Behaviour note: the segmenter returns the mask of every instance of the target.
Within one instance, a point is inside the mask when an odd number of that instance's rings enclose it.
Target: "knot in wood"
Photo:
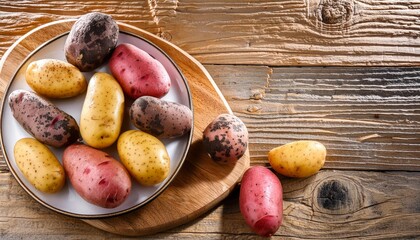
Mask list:
[[[354,5],[353,0],[321,0],[318,6],[317,11],[317,16],[319,20],[326,24],[333,24],[342,23],[350,20],[353,14],[354,10]]]
[[[317,198],[318,203],[320,207],[331,210],[337,210],[348,205],[352,202],[351,196],[349,194],[349,189],[339,181],[332,180],[323,183],[320,187]]]
[[[339,214],[346,214],[354,212],[358,210],[362,206],[364,199],[363,201],[362,187],[356,182],[350,179],[340,177],[336,178],[328,178],[319,183],[316,188],[314,192],[313,198],[315,206],[320,212]]]

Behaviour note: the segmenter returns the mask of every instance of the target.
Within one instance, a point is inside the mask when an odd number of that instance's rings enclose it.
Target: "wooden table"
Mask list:
[[[1,0],[0,5],[0,57],[20,37],[35,27],[55,20],[73,18],[92,11],[100,11],[111,15],[116,20],[144,29],[173,43],[192,55],[206,67],[230,105],[234,113],[243,120],[249,129],[251,165],[268,166],[267,153],[270,149],[290,141],[308,139],[321,141],[328,148],[327,163],[317,175],[304,179],[281,178],[284,190],[284,223],[273,238],[286,239],[335,239],[350,238],[379,239],[388,238],[403,239],[420,238],[420,0],[392,1],[358,0],[218,1],[104,1],[9,1]],[[0,165],[0,239],[32,238],[37,239],[104,239],[121,237],[95,228],[77,219],[52,212],[36,202],[17,184],[2,158]],[[184,225],[147,237],[149,239],[218,239],[222,238],[251,239],[257,238],[245,223],[239,211],[238,202],[238,188],[212,210]]]

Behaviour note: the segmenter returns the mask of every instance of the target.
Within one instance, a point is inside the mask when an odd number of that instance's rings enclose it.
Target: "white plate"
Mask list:
[[[43,205],[55,211],[71,216],[85,218],[94,218],[114,216],[139,208],[159,195],[170,183],[180,169],[186,157],[192,138],[193,129],[189,134],[182,137],[163,141],[168,151],[170,158],[170,173],[166,180],[156,186],[150,187],[140,186],[132,177],[132,189],[130,194],[123,204],[113,209],[108,209],[96,206],[87,202],[77,194],[67,178],[66,184],[60,192],[53,194],[45,194],[34,188],[25,178],[17,166],[13,154],[14,145],[20,138],[31,137],[19,124],[14,118],[8,103],[8,96],[13,90],[20,89],[31,90],[24,78],[26,68],[30,62],[41,59],[51,58],[66,61],[64,51],[64,45],[68,32],[47,42],[29,55],[26,60],[13,77],[3,98],[1,117],[1,135],[2,149],[7,163],[12,173],[19,183],[32,197]],[[152,43],[140,37],[120,31],[118,44],[123,43],[130,43],[147,52],[163,64],[170,76],[172,85],[169,92],[161,99],[177,102],[187,106],[192,110],[192,98],[186,80],[174,62],[160,49]],[[49,99],[63,110],[74,117],[78,124],[85,95],[84,94],[74,98],[62,100]],[[131,101],[126,98],[126,108],[122,132],[128,129],[137,129],[128,121],[128,111]],[[103,66],[91,72],[83,73],[88,81],[95,72],[110,72],[106,62]],[[115,144],[104,150],[119,160]],[[57,157],[61,161],[63,149],[57,149],[50,147]]]

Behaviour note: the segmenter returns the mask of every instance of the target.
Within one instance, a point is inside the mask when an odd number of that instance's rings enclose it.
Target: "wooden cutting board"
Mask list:
[[[123,23],[119,23],[120,30],[140,36],[152,42],[162,49],[175,61],[187,80],[192,94],[194,111],[194,130],[192,144],[183,167],[169,187],[155,199],[146,205],[129,213],[114,217],[98,219],[81,219],[87,223],[102,230],[122,235],[135,236],[153,234],[191,221],[215,206],[226,197],[240,180],[243,173],[249,166],[250,162],[248,150],[235,166],[223,166],[212,161],[205,152],[202,146],[202,133],[206,126],[217,116],[222,113],[232,113],[226,101],[209,74],[201,64],[187,53],[169,42],[138,28]],[[16,70],[24,60],[26,56],[46,41],[69,31],[75,20],[64,20],[50,23],[39,27],[25,34],[8,49],[0,61],[0,94],[3,96],[8,84]]]

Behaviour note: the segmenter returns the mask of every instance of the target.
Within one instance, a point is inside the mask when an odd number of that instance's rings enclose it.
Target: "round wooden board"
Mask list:
[[[225,166],[217,164],[210,159],[202,147],[202,132],[209,122],[221,113],[232,113],[229,106],[209,74],[201,64],[187,53],[174,45],[152,34],[140,29],[123,23],[119,23],[120,30],[140,36],[152,42],[162,49],[175,61],[187,80],[192,94],[194,111],[194,130],[192,144],[183,167],[174,180],[166,190],[150,203],[132,212],[115,217],[96,219],[81,219],[87,223],[102,230],[117,234],[129,236],[147,235],[163,231],[185,223],[194,219],[209,210],[226,197],[240,180],[243,172],[250,166],[249,151],[233,166]],[[45,42],[70,30],[75,20],[64,20],[50,23],[39,27],[25,34],[7,50],[0,61],[0,94],[3,96],[9,82],[20,65],[25,60],[26,56]]]

